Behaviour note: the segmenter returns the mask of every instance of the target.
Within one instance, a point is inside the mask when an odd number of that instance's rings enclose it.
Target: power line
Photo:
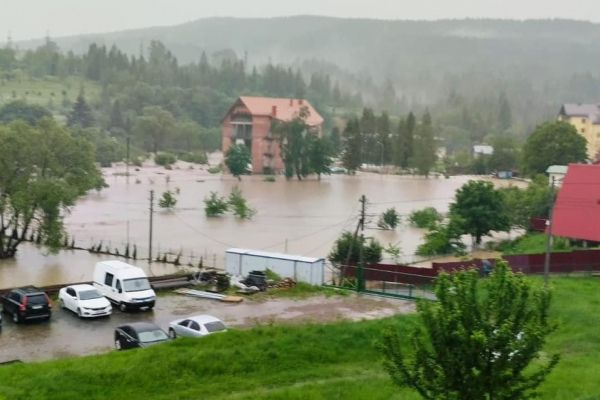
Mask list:
[[[214,242],[222,245],[226,247],[237,247],[235,246],[221,241],[205,234],[199,230],[192,226],[175,214],[174,216],[182,223],[190,229],[196,233]]]
[[[392,204],[405,203],[421,202],[428,201],[447,200],[451,200],[454,198],[452,197],[445,197],[443,198],[432,198],[422,199],[406,200],[390,201],[382,202],[378,202],[368,203],[371,205]]]

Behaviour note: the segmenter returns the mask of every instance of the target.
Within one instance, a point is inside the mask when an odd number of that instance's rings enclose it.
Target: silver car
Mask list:
[[[214,333],[227,331],[227,327],[222,321],[215,317],[207,315],[202,315],[171,321],[169,329],[169,336],[174,339],[174,338],[182,336],[191,337],[202,337]]]

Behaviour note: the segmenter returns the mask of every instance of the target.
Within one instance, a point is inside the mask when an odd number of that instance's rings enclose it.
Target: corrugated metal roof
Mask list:
[[[316,126],[322,124],[324,120],[308,101],[303,99],[292,99],[243,96],[239,98],[248,109],[252,115],[263,116],[273,116],[273,107],[276,107],[276,115],[273,117],[282,121],[290,121],[299,115],[301,109],[305,107],[308,109],[309,115],[305,123],[310,126]]]
[[[253,256],[271,258],[281,259],[285,260],[312,263],[318,262],[323,260],[323,258],[318,258],[301,256],[285,254],[281,253],[276,253],[253,250],[237,248],[231,248],[227,250],[226,249],[226,253],[230,253]]]
[[[550,166],[546,171],[546,173],[551,174],[566,174],[568,170],[568,166],[554,165],[552,166]]]
[[[553,235],[600,242],[600,196],[600,165],[570,164],[557,198],[554,210],[553,225]]]
[[[560,114],[570,117],[586,117],[590,119],[593,123],[600,123],[600,113],[599,106],[595,104],[563,104],[561,109]]]

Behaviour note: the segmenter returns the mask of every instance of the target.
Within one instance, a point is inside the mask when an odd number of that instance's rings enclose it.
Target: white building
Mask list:
[[[477,145],[473,146],[473,153],[474,157],[476,157],[488,155],[492,155],[494,151],[493,147],[488,145]]]
[[[560,188],[566,175],[568,170],[568,166],[554,165],[548,168],[546,172],[549,176],[549,181],[551,185],[553,180],[554,178],[554,185]]]

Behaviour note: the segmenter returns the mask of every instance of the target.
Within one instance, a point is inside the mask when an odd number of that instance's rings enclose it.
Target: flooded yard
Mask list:
[[[432,206],[443,212],[447,210],[455,191],[473,177],[429,178],[370,174],[325,176],[320,182],[315,178],[287,181],[281,176],[274,182],[265,182],[262,176],[246,176],[240,181],[228,175],[211,175],[203,168],[180,162],[173,170],[152,166],[130,167],[130,177],[125,176],[125,165],[103,169],[109,187],[99,192],[92,192],[81,199],[65,218],[66,230],[78,246],[85,248],[100,243],[123,254],[127,243],[137,246],[138,259],[149,257],[149,196],[152,189],[155,196],[154,208],[153,257],[166,252],[182,255],[182,264],[198,264],[202,258],[204,265],[222,267],[226,248],[237,247],[319,257],[325,257],[342,230],[354,230],[359,209],[359,197],[364,194],[368,200],[368,235],[376,236],[384,245],[391,243],[400,245],[404,255],[402,262],[416,261],[413,255],[422,238],[423,231],[404,224],[394,232],[376,230],[377,214],[393,206],[403,217],[416,209]],[[113,257],[90,254],[86,251],[65,251],[52,256],[29,243],[20,248],[15,260],[0,261],[0,288],[29,284],[44,285],[90,280],[94,264],[99,260]],[[239,187],[257,213],[251,220],[239,220],[228,214],[220,218],[205,217],[203,199],[214,191],[226,197],[235,186]],[[137,260],[133,263],[147,270],[150,275],[163,275],[178,270],[176,266]],[[157,205],[157,200],[165,190],[175,191],[178,202],[175,211],[163,211]]]

